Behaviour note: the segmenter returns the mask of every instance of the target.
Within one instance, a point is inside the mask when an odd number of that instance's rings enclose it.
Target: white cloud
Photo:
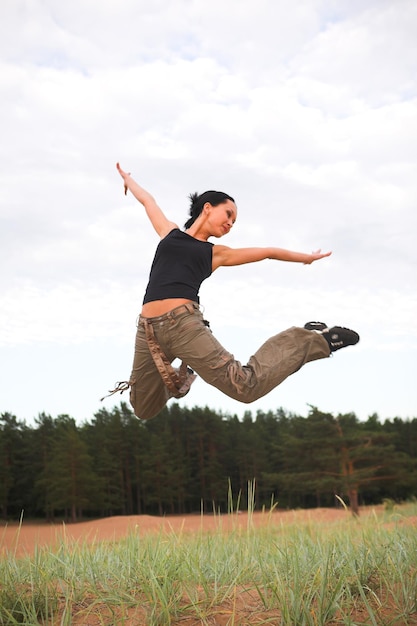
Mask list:
[[[331,24],[315,38],[311,40],[292,61],[292,70],[300,77],[306,77],[323,83],[325,87],[331,84],[333,90],[341,89],[352,100],[357,98],[376,107],[416,94],[416,86],[414,80],[416,69],[416,58],[409,50],[413,48],[417,23],[417,6],[412,0],[400,0],[394,3],[388,2],[375,3],[368,8],[367,3],[363,3],[363,11]],[[305,98],[309,101],[309,93],[305,92]],[[322,100],[321,105],[326,106]]]

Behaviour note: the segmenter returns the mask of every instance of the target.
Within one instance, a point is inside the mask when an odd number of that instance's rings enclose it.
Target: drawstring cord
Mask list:
[[[110,391],[110,389],[108,395],[106,395],[99,400],[102,401],[116,393],[120,392],[120,394],[123,394],[123,392],[128,390],[131,384],[127,381],[120,381],[122,382],[117,382],[114,389]]]

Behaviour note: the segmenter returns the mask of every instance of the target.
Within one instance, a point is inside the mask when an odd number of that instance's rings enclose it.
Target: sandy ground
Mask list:
[[[133,532],[141,535],[152,532],[174,533],[184,533],[200,531],[209,532],[220,528],[226,531],[238,528],[245,528],[250,523],[257,527],[268,525],[278,525],[297,522],[306,523],[310,521],[330,523],[349,518],[350,514],[343,509],[332,509],[321,508],[309,510],[258,512],[252,513],[249,520],[247,513],[228,515],[194,515],[157,517],[145,515],[135,516],[119,516],[72,524],[52,524],[24,522],[20,525],[15,523],[0,524],[0,556],[12,554],[18,557],[32,554],[37,547],[49,546],[53,549],[64,541],[86,543],[117,540]],[[361,517],[371,514],[380,507],[374,507],[361,512]]]

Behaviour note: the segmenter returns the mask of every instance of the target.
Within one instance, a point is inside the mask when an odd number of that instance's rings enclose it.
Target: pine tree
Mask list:
[[[42,471],[37,485],[47,493],[52,512],[64,512],[65,518],[73,522],[82,517],[84,510],[93,510],[95,506],[96,482],[96,476],[93,470],[92,459],[88,452],[86,444],[82,440],[74,419],[64,415],[57,417],[56,426],[50,465]]]

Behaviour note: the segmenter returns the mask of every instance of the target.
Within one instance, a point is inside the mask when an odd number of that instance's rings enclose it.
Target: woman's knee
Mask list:
[[[130,391],[130,402],[136,417],[142,420],[149,420],[156,416],[165,406],[168,398],[165,393],[157,394],[158,393],[146,394],[136,389],[136,385],[132,383]]]

